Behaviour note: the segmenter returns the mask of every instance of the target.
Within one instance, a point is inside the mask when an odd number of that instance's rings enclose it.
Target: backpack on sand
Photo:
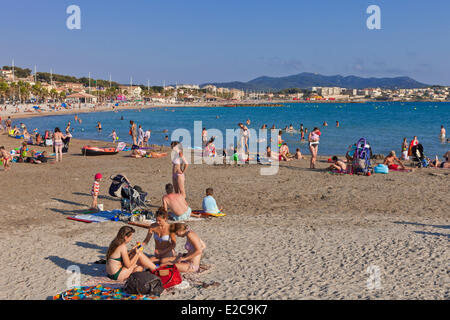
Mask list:
[[[132,273],[126,282],[124,287],[124,291],[129,294],[137,294],[146,295],[159,296],[163,292],[164,288],[160,279],[158,276],[147,271],[142,272],[138,272]]]

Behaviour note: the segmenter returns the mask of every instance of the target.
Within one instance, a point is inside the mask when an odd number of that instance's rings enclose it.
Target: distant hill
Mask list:
[[[387,89],[400,88],[406,89],[411,88],[419,88],[428,87],[429,85],[421,83],[411,78],[407,77],[381,78],[365,78],[354,76],[342,76],[340,75],[328,76],[307,72],[284,77],[269,77],[265,76],[257,78],[247,82],[208,83],[201,85],[203,86],[209,84],[219,87],[240,89],[243,90],[254,90],[277,91],[290,88],[300,88],[304,89],[314,87],[340,87],[354,89],[374,88],[378,87]]]

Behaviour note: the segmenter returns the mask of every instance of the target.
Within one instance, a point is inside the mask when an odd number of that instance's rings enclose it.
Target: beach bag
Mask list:
[[[126,178],[122,175],[119,174],[112,178],[111,177],[112,183],[109,189],[109,195],[120,198],[122,197],[122,189],[124,186],[128,186],[128,184]]]
[[[158,296],[162,293],[164,289],[161,281],[159,277],[152,273],[147,271],[142,272],[138,272],[132,273],[125,283],[124,290],[127,294],[136,294]]]
[[[426,159],[422,159],[421,162],[421,166],[425,168],[428,167],[429,164],[427,160]]]
[[[374,167],[374,172],[376,173],[380,173],[387,174],[389,171],[388,167],[386,165],[380,164]]]
[[[174,286],[179,284],[182,282],[182,278],[180,273],[176,266],[177,265],[167,265],[159,268],[152,272],[156,275],[161,279],[162,284],[165,289],[167,289]]]

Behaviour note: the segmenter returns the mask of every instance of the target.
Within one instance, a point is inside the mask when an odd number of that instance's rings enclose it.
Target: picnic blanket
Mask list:
[[[115,281],[105,277],[92,277],[82,283],[82,286],[71,289],[58,294],[53,297],[53,300],[153,300],[158,298],[157,296],[141,295],[130,295],[123,291],[126,281]],[[205,282],[200,279],[205,274],[213,270],[214,265],[201,264],[199,270],[193,273],[187,273],[183,274],[183,281],[179,284],[163,291],[162,295],[170,294],[174,294],[176,291],[189,289],[191,287],[203,289],[211,287],[212,288],[219,286],[221,284],[215,281],[209,282]]]
[[[74,215],[76,216],[67,217],[67,219],[83,222],[90,223],[94,222],[97,223],[111,221],[118,221],[118,218],[117,218],[119,214],[126,215],[130,215],[132,214],[122,212],[121,210],[117,209],[116,210],[108,211],[104,211],[93,213],[89,213],[89,212],[82,214]]]
[[[331,174],[339,175],[346,174],[352,175],[352,172],[347,170],[346,171],[338,170],[328,170],[327,172]]]
[[[395,168],[389,168],[390,171],[405,172],[412,172],[412,169],[409,169],[405,168],[407,169]]]
[[[124,292],[122,288],[117,288],[105,287],[101,285],[95,286],[84,286],[71,289],[63,292],[54,296],[52,300],[152,300],[157,298],[157,296],[139,295],[131,295]]]

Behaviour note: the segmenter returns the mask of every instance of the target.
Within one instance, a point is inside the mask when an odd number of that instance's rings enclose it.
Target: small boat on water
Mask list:
[[[114,147],[112,148],[87,146],[83,146],[83,147],[81,150],[83,155],[88,156],[110,155],[113,155],[118,153],[119,152],[116,147],[115,149]]]

